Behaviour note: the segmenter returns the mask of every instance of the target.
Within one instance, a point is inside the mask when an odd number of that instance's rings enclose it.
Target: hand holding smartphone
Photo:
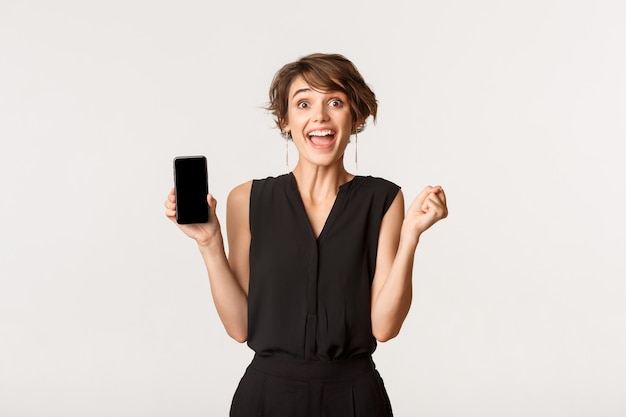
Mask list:
[[[209,220],[209,209],[207,201],[208,187],[207,161],[205,156],[181,156],[174,158],[174,176],[176,200],[176,220],[178,224],[184,224],[207,223]]]

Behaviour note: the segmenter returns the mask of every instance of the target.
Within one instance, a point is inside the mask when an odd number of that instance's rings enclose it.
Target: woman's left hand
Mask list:
[[[441,186],[427,186],[415,199],[408,209],[404,221],[404,227],[408,227],[410,231],[414,236],[418,236],[438,221],[448,216],[448,212],[445,194]]]

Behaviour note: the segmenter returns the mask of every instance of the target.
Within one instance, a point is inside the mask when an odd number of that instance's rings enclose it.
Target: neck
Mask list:
[[[317,201],[330,197],[336,196],[340,186],[348,182],[354,178],[354,175],[346,171],[342,163],[330,166],[317,166],[301,163],[300,160],[293,170],[293,175],[295,176],[299,191],[302,196]]]

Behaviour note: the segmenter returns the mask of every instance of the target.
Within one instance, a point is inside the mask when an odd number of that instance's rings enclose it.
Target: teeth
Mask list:
[[[318,136],[320,137],[333,135],[333,131],[331,130],[320,130],[318,131],[314,131],[309,133],[309,136]]]

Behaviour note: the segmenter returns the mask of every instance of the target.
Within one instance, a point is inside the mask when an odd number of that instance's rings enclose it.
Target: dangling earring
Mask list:
[[[289,170],[289,141],[292,137],[290,131],[286,131],[281,132],[283,137],[285,138],[285,161],[287,170]]]

